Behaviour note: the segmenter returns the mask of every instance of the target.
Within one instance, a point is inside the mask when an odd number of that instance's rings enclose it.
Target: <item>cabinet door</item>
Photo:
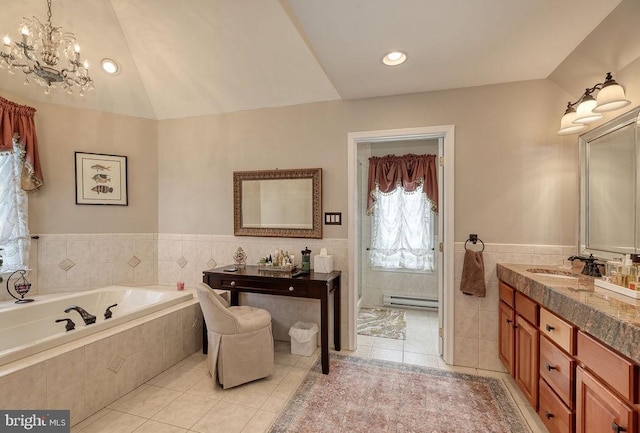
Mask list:
[[[580,367],[576,367],[576,433],[583,433],[636,432],[634,413],[633,409],[626,404],[618,397],[610,391],[593,376]]]
[[[537,328],[525,320],[520,315],[516,315],[515,344],[515,379],[521,390],[533,408],[537,411],[538,407],[539,352],[539,332]]]
[[[514,337],[515,315],[514,310],[505,303],[500,301],[499,306],[499,358],[511,376],[515,376],[514,349]]]

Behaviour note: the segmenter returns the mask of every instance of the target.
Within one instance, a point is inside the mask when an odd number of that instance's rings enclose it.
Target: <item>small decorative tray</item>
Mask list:
[[[258,266],[259,270],[275,272],[295,272],[296,270],[296,266],[292,265],[278,266],[268,265],[264,265],[258,264]]]
[[[640,299],[640,291],[633,290],[611,283],[598,279],[594,280],[594,285],[597,287],[606,289],[617,293],[622,295],[636,299]]]

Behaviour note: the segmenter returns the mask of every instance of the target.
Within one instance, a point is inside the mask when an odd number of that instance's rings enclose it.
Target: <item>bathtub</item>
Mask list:
[[[180,303],[194,299],[192,291],[163,290],[157,287],[153,288],[110,286],[108,287],[81,292],[50,295],[34,296],[35,301],[27,304],[16,304],[10,301],[0,303],[0,366],[22,359],[35,354],[116,326]],[[63,312],[70,305],[78,305],[98,318],[94,324],[86,325],[77,311]],[[65,331],[65,321],[56,323],[55,319],[71,318],[75,323],[75,330]],[[109,319],[103,319],[106,308],[114,304],[119,304],[111,309],[113,316]]]

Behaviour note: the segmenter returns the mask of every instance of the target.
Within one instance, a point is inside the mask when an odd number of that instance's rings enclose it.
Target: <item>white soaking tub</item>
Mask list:
[[[166,290],[150,288],[114,286],[81,292],[34,296],[35,301],[27,304],[17,304],[12,301],[0,302],[0,366],[116,326],[180,303],[193,299],[193,293],[189,291]],[[97,318],[94,324],[85,325],[81,315],[75,310],[65,314],[65,309],[73,305],[79,306]],[[66,321],[55,323],[56,319],[72,319],[75,324],[75,330],[65,331]],[[114,304],[119,304],[111,309],[112,317],[105,320],[104,315],[107,307]]]

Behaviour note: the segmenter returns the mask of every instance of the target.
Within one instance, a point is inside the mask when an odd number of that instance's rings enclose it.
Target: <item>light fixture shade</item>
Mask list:
[[[602,118],[603,115],[592,111],[595,107],[597,103],[595,99],[590,95],[585,95],[582,102],[578,106],[576,116],[572,123],[581,124],[586,124],[594,122]]]
[[[558,135],[564,135],[573,134],[581,131],[587,128],[587,126],[583,124],[577,124],[573,122],[577,114],[575,110],[572,109],[567,111],[564,115],[561,120],[561,125],[560,130],[556,131]]]
[[[603,86],[597,96],[597,105],[592,111],[596,113],[607,112],[621,108],[631,104],[631,101],[627,100],[622,86],[613,81],[612,84]]]

